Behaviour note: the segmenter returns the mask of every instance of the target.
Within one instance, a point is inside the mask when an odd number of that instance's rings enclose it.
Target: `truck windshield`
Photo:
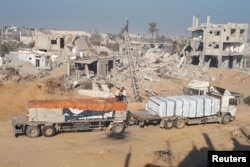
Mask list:
[[[183,89],[183,93],[187,95],[200,95],[199,90],[186,87]],[[202,93],[202,92],[201,91],[201,93]]]

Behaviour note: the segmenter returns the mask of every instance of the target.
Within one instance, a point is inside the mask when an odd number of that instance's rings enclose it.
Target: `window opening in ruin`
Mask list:
[[[35,61],[36,67],[40,67],[40,60],[38,59],[36,59],[36,63]]]
[[[64,44],[65,46],[64,42],[64,38],[60,38],[60,48],[64,48]]]
[[[39,49],[39,51],[47,52],[47,49]]]
[[[200,43],[199,47],[198,48],[199,51],[203,50],[203,43]]]
[[[209,43],[208,46],[211,47],[212,47],[212,43]]]
[[[111,72],[111,70],[113,67],[113,61],[112,60],[108,60],[108,72]]]
[[[88,64],[89,71],[93,71],[95,75],[96,73],[97,75],[97,61],[94,62],[90,64]]]
[[[240,30],[240,34],[242,34],[246,31],[243,29],[242,29]]]
[[[226,32],[226,29],[224,29],[224,32]]]
[[[215,31],[215,36],[220,36],[220,31]]]
[[[98,53],[102,56],[108,56],[108,55],[107,51],[100,51],[100,53]]]
[[[228,37],[227,35],[226,40],[229,40],[229,36]]]
[[[227,57],[229,58],[229,61],[228,68],[233,68],[233,63],[234,57],[232,56]]]
[[[214,44],[214,48],[217,49],[219,48],[219,44]]]
[[[198,65],[200,61],[199,58],[199,56],[193,56],[192,59],[192,64],[194,65]]]
[[[207,62],[211,61],[210,62],[209,67],[216,67],[217,69],[218,65],[218,60],[217,56],[205,56],[205,57],[204,61]]]
[[[76,70],[84,70],[85,68],[84,69],[84,64],[80,63],[75,63],[75,66]]]
[[[150,44],[151,49],[152,48],[155,48],[155,45],[154,44]]]
[[[57,44],[57,40],[51,40],[51,44]]]
[[[237,29],[231,29],[231,34],[235,34],[236,30]]]
[[[209,31],[210,34],[214,33],[212,32],[214,31]]]

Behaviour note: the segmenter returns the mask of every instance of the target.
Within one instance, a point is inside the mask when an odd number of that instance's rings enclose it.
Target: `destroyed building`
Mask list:
[[[100,54],[103,52],[97,52],[93,47],[89,40],[89,38],[85,36],[80,36],[82,37],[76,37],[72,40],[73,41],[65,46],[72,49],[71,64],[68,70],[68,75],[72,75],[76,74],[79,76],[85,76],[88,78],[90,78],[95,75],[105,77],[111,70],[115,65],[116,61],[119,61],[120,57],[118,55],[106,54]]]
[[[17,50],[11,51],[5,54],[5,61],[9,63],[14,62],[22,61],[26,61],[32,63],[35,68],[45,70],[50,70],[52,65],[51,56],[51,54],[39,51],[28,49],[19,49],[21,50]]]
[[[166,43],[158,43],[154,42],[156,43],[142,42],[136,41],[132,41],[131,40],[130,45],[131,53],[132,51],[135,56],[141,56],[145,55],[148,50],[152,48],[159,49],[163,49],[167,51],[170,51],[169,47],[170,48],[172,47],[171,44],[164,42]],[[119,52],[121,55],[126,55],[127,53],[126,49],[126,45],[125,43],[121,43],[120,45]]]
[[[35,49],[40,50],[38,51],[50,52],[58,55],[59,56],[65,56],[72,51],[64,46],[68,44],[73,42],[71,41],[77,36],[89,36],[89,33],[82,31],[66,31],[48,30],[36,30],[34,39],[35,41]]]
[[[198,65],[203,65],[204,63],[208,63],[210,67],[238,68],[245,68],[247,62],[244,54],[244,50],[247,42],[248,32],[248,24],[229,23],[225,24],[212,24],[210,21],[210,16],[207,16],[207,22],[199,25],[199,19],[194,16],[193,18],[193,22],[192,26],[187,30],[191,32],[191,39],[188,40],[186,45],[180,54],[181,60],[179,65],[180,67],[185,58],[187,63]]]

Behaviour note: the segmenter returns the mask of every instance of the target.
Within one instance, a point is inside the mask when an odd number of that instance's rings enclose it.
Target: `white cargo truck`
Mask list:
[[[201,95],[188,95],[165,97],[150,97],[147,102],[145,111],[131,113],[132,117],[130,121],[131,124],[138,124],[142,127],[146,124],[159,123],[162,128],[170,129],[174,127],[179,129],[183,128],[187,124],[202,124],[215,122],[220,123],[226,124],[235,119],[236,110],[237,102],[237,98],[224,89],[219,91],[221,92],[213,93],[213,96]]]
[[[184,94],[189,95],[210,95],[208,96],[215,94],[215,95],[220,94],[220,95],[224,94],[228,94],[232,95],[237,99],[238,103],[239,103],[244,95],[240,93],[236,92],[234,92],[227,90],[227,89],[216,86],[210,85],[210,83],[206,81],[192,80],[191,80],[185,88],[184,86],[183,92]]]
[[[114,133],[123,133],[125,129],[128,117],[127,104],[124,102],[118,101],[113,98],[108,99],[78,99],[56,100],[37,100],[29,101],[27,106],[28,114],[27,116],[17,116],[12,118],[12,126],[15,136],[25,134],[31,138],[39,137],[41,134],[46,137],[50,137],[60,132],[75,131],[103,130],[108,128]]]

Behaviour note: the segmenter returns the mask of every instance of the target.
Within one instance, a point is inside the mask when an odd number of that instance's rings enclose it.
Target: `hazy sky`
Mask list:
[[[160,33],[165,34],[185,34],[187,29],[192,23],[192,15],[199,15],[199,23],[205,23],[208,13],[211,17],[211,23],[224,24],[229,22],[244,23],[250,23],[250,0],[0,0],[0,26],[15,26],[38,27],[48,29],[77,30],[88,30],[97,31],[102,33],[105,32],[118,33],[125,24],[126,20],[129,20],[130,32],[143,34],[147,33],[148,25],[149,22],[156,22]]]

